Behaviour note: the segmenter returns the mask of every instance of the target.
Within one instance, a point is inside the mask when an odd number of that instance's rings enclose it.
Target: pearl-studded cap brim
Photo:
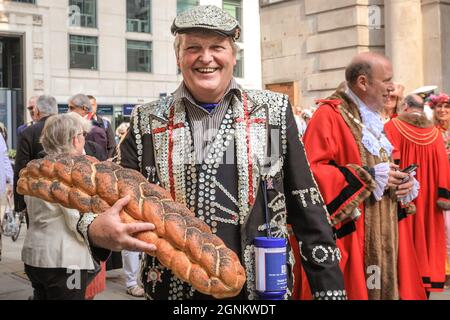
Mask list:
[[[241,29],[238,21],[228,13],[216,6],[210,5],[205,6],[197,6],[179,14],[175,19],[172,25],[171,30],[172,34],[175,35],[179,33],[184,33],[198,31],[204,29],[216,32],[222,35],[232,37],[235,41],[239,38]]]

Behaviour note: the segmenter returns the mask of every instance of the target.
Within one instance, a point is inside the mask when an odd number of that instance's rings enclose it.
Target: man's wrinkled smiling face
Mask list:
[[[197,101],[210,103],[217,102],[222,98],[233,76],[233,69],[236,63],[236,56],[230,38],[220,36],[213,33],[208,32],[206,33],[189,33],[180,35],[181,38],[178,53],[178,66],[180,69],[186,86]]]

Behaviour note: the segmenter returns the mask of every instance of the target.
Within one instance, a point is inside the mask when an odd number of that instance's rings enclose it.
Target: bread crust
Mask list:
[[[20,173],[17,189],[20,194],[37,197],[49,202],[58,203],[65,207],[79,210],[81,214],[89,212],[101,213],[108,209],[118,200],[128,194],[132,198],[119,215],[124,223],[149,222],[155,224],[155,230],[136,234],[137,239],[156,245],[156,252],[147,252],[157,258],[166,267],[170,269],[181,280],[191,284],[197,291],[218,298],[230,298],[239,294],[246,280],[245,271],[234,251],[226,247],[222,240],[211,232],[210,228],[182,204],[173,201],[168,191],[154,184],[150,184],[138,171],[123,168],[112,162],[100,162],[91,156],[73,156],[66,154],[58,156],[48,156],[42,159],[32,160]]]

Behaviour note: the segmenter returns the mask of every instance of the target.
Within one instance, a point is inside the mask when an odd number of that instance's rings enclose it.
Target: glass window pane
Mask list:
[[[97,11],[96,4],[97,6],[96,0],[70,0],[69,3],[70,9],[69,18],[70,25],[73,26],[93,28],[97,28]]]
[[[151,66],[152,58],[152,43],[150,42],[139,41],[127,40],[127,68],[128,72],[151,72],[152,70]]]
[[[240,25],[242,30],[243,30],[243,22],[242,15],[243,11],[242,6],[242,0],[224,0],[223,3],[223,7],[224,11],[226,11],[235,18],[237,19]],[[239,41],[243,41],[243,33],[241,30],[241,35]]]
[[[151,0],[127,0],[127,32],[132,32],[151,33]]]
[[[70,35],[70,68],[88,69],[93,70],[97,70],[97,53],[98,49],[97,38],[95,37],[82,36]]]
[[[244,52],[245,51],[241,50],[237,53],[237,62],[234,69],[233,76],[239,78],[243,78],[244,76]]]
[[[199,0],[177,0],[177,15],[180,13],[185,11],[192,7],[199,5]]]

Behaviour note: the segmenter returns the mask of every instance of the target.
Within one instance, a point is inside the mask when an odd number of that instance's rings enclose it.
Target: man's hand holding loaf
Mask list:
[[[21,172],[17,191],[22,194],[37,197],[49,202],[58,203],[66,207],[76,209],[83,213],[91,212],[100,214],[89,227],[89,237],[92,244],[112,250],[126,249],[146,252],[157,257],[162,264],[171,270],[180,279],[191,284],[198,291],[219,298],[233,297],[239,294],[246,279],[245,272],[236,254],[224,245],[222,240],[213,234],[207,225],[182,204],[175,202],[166,190],[147,181],[139,172],[124,168],[111,162],[100,162],[90,156],[75,156],[64,155],[31,161]]]

